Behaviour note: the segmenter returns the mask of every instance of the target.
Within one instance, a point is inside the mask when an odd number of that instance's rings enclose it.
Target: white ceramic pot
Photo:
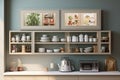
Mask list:
[[[45,48],[39,48],[39,52],[44,53],[45,52]]]

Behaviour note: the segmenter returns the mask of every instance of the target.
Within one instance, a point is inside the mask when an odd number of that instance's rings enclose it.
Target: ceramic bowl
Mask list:
[[[61,38],[60,40],[61,42],[65,42],[67,40],[65,38]]]
[[[47,37],[47,35],[45,34],[41,35],[44,37]]]
[[[54,52],[57,53],[61,50],[59,49],[53,49]]]
[[[48,49],[45,51],[48,53],[52,53],[52,50]]]

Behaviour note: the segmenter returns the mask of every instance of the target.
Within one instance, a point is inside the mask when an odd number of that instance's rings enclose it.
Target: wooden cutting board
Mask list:
[[[117,70],[116,59],[114,57],[110,56],[106,58],[105,61],[105,67],[106,71],[116,71]]]

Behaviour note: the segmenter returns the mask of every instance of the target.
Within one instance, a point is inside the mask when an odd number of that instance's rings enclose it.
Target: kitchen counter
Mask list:
[[[49,72],[41,71],[21,71],[17,72],[18,71],[14,72],[6,72],[5,71],[4,76],[8,76],[19,75],[45,75],[43,76],[48,75],[120,75],[120,72],[119,71],[115,71],[103,72],[81,72],[77,71],[73,72],[66,72],[52,71],[47,71]]]

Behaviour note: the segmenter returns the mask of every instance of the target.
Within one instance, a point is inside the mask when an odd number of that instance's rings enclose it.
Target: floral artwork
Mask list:
[[[93,9],[94,10],[86,9],[85,10],[83,9],[81,10],[62,10],[61,13],[61,30],[101,30],[101,10]]]
[[[65,13],[65,25],[68,26],[96,26],[97,24],[96,13]]]
[[[97,24],[97,17],[96,13],[81,13],[81,25],[86,26],[96,26]]]
[[[65,25],[68,26],[79,26],[80,24],[80,17],[79,13],[65,13]]]

